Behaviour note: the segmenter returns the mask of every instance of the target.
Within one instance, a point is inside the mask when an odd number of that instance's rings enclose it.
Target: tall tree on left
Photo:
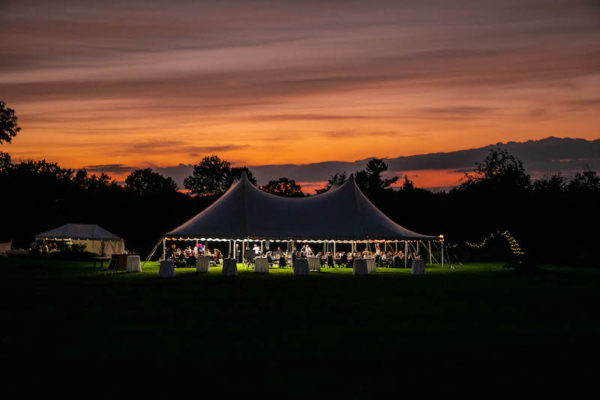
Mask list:
[[[4,101],[0,100],[0,144],[5,142],[10,143],[13,137],[15,137],[21,129],[18,125],[18,119],[13,109],[7,107]]]

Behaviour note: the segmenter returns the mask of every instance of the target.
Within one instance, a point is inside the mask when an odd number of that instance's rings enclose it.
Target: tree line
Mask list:
[[[570,178],[557,174],[533,180],[518,159],[505,150],[495,149],[483,160],[475,165],[473,172],[467,173],[459,185],[446,192],[436,192],[417,187],[406,177],[397,188],[398,177],[388,177],[385,160],[371,159],[364,170],[351,174],[341,171],[330,177],[325,188],[317,190],[317,195],[343,183],[352,176],[365,195],[392,220],[414,231],[435,235],[443,233],[447,238],[451,257],[464,261],[508,257],[508,247],[499,234],[482,246],[481,240],[496,232],[509,232],[521,245],[529,262],[600,266],[595,248],[599,219],[598,206],[600,202],[600,176],[589,168]],[[44,160],[13,162],[8,153],[0,152],[0,208],[3,214],[0,220],[0,241],[13,239],[16,246],[27,246],[36,234],[65,223],[96,223],[123,237],[129,249],[146,255],[162,235],[200,212],[219,198],[244,171],[253,184],[257,181],[247,167],[235,167],[215,155],[207,156],[194,166],[192,175],[185,179],[183,193],[172,179],[147,168],[132,171],[121,185],[106,174],[91,174],[84,169],[75,171]],[[282,177],[264,184],[260,189],[276,195],[295,197],[307,196],[293,179]],[[13,111],[0,101],[0,143],[11,141],[20,130]]]

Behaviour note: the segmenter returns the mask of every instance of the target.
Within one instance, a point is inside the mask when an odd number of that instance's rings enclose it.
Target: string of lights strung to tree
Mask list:
[[[468,247],[473,248],[480,249],[486,246],[489,242],[491,240],[499,236],[503,238],[508,242],[512,255],[517,256],[521,256],[525,254],[517,240],[514,237],[507,229],[503,231],[498,231],[494,234],[492,233],[479,242],[477,243],[466,241],[465,243]]]

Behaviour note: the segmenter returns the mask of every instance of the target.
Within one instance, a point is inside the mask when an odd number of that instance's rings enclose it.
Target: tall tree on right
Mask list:
[[[506,192],[521,191],[530,189],[531,183],[531,177],[526,172],[521,160],[504,149],[499,148],[491,150],[482,163],[475,163],[476,168],[474,172],[465,174],[464,180],[458,188],[464,190],[480,188],[486,191],[491,191],[495,192],[499,191]]]

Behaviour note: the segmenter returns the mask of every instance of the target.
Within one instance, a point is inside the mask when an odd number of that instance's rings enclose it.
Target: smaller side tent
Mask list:
[[[85,250],[92,253],[99,255],[111,256],[113,254],[120,254],[125,253],[125,245],[123,239],[99,226],[94,224],[66,224],[59,227],[43,233],[36,235],[36,240],[69,240],[72,244],[79,245],[85,245]]]

